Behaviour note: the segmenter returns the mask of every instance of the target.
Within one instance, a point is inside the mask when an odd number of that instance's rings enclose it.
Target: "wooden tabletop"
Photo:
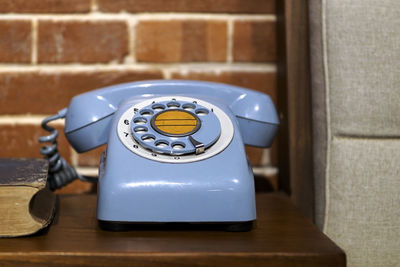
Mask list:
[[[35,236],[10,239],[0,239],[0,265],[5,266],[21,263],[33,266],[65,265],[82,266],[144,265],[203,266],[207,265],[218,266],[241,266],[245,265],[260,266],[345,266],[345,253],[315,227],[312,223],[302,216],[285,196],[277,194],[257,194],[257,201],[258,218],[256,228],[249,232],[226,232],[206,228],[192,229],[162,229],[140,230],[125,232],[110,232],[99,229],[95,216],[96,210],[96,195],[69,195],[60,197],[58,215],[54,222],[48,230]]]

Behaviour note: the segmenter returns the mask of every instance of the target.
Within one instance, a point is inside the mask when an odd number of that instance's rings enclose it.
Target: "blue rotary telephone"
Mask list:
[[[57,118],[65,118],[65,135],[72,146],[78,152],[84,152],[107,143],[107,148],[101,157],[99,173],[97,219],[104,228],[134,223],[166,223],[170,222],[209,223],[225,223],[229,225],[247,225],[256,219],[254,180],[253,174],[245,153],[244,144],[260,147],[267,147],[271,145],[279,123],[275,108],[269,96],[262,93],[238,87],[206,82],[171,80],[161,80],[122,84],[92,91],[74,97],[68,108],[63,110],[43,123],[44,127],[50,128],[46,123]],[[75,176],[85,180],[60,158],[59,168],[51,174],[52,180],[57,180],[56,184]]]

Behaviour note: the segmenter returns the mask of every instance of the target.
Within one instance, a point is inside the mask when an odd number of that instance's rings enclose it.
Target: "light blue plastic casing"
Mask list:
[[[99,174],[97,218],[102,221],[117,222],[245,222],[256,220],[254,182],[252,170],[245,153],[244,144],[261,147],[267,147],[271,145],[279,123],[275,108],[269,96],[262,93],[238,87],[215,83],[174,80],[170,81],[159,80],[122,84],[93,91],[73,97],[66,116],[65,135],[76,151],[83,152],[107,143],[106,157],[102,157]],[[143,101],[162,96],[185,96],[202,100],[219,107],[232,121],[234,132],[232,140],[223,151],[209,158],[188,163],[165,163],[144,158],[130,151],[120,140],[117,133],[117,125],[121,115],[134,105]]]

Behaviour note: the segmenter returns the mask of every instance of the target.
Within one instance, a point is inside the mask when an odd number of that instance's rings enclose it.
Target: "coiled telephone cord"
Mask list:
[[[41,148],[40,152],[49,162],[49,170],[47,182],[47,187],[51,190],[55,190],[60,188],[70,183],[75,179],[79,179],[85,182],[89,182],[96,183],[98,179],[90,176],[84,176],[77,173],[74,167],[70,166],[63,157],[59,154],[57,140],[58,135],[58,131],[54,128],[48,125],[49,122],[59,119],[65,118],[67,112],[67,108],[59,111],[58,114],[50,116],[44,119],[41,124],[42,128],[51,133],[46,136],[39,137],[39,143],[51,143],[50,145],[46,145]]]

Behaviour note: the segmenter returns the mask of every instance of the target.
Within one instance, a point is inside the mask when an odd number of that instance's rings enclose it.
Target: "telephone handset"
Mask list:
[[[107,148],[101,159],[99,172],[97,217],[101,226],[106,228],[128,223],[146,223],[189,222],[194,223],[211,222],[226,223],[230,225],[247,225],[256,219],[253,173],[246,157],[244,144],[261,147],[269,147],[275,135],[279,121],[272,101],[267,95],[247,89],[217,83],[175,80],[161,80],[137,82],[117,85],[93,91],[76,96],[72,99],[68,109],[63,111],[65,118],[65,134],[72,147],[78,152],[83,152],[107,143]]]

